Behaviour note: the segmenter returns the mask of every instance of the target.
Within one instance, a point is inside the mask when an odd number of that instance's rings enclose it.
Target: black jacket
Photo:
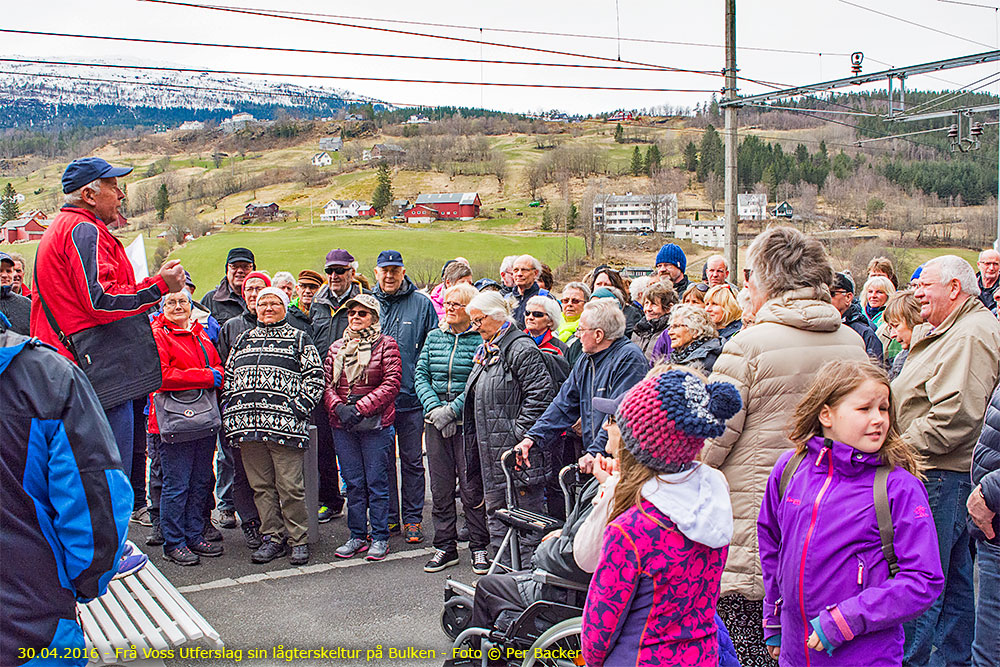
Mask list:
[[[631,340],[642,350],[647,360],[652,362],[652,355],[654,347],[662,332],[666,330],[669,323],[669,314],[652,320],[643,319],[637,323],[631,336]]]
[[[997,290],[1000,289],[1000,279],[992,287],[988,288],[984,286],[981,274],[977,274],[978,285],[981,291],[979,298],[982,303],[995,314],[997,309],[996,294]]]
[[[997,536],[991,543],[1000,545],[1000,386],[994,392],[986,412],[984,426],[974,451],[972,466],[972,483],[980,485],[988,507],[998,515],[993,518],[993,529]],[[984,535],[970,522],[974,536],[984,540]]]
[[[207,308],[220,325],[224,325],[228,320],[239,316],[245,311],[246,306],[242,296],[233,291],[225,275],[217,287],[207,292],[199,302]]]
[[[842,317],[842,322],[860,335],[864,342],[866,352],[870,358],[875,359],[881,365],[883,361],[883,347],[882,343],[871,326],[868,319],[859,303],[856,301],[851,303],[847,310]]]
[[[22,335],[29,335],[30,327],[31,300],[11,291],[11,286],[3,286],[0,290],[0,313],[6,316],[11,325],[11,330]]]
[[[316,293],[310,309],[314,340],[318,350],[324,359],[332,344],[341,338],[347,326],[347,320],[346,309],[342,308],[348,299],[362,293],[371,293],[355,281],[341,300],[333,294],[328,284],[324,284]]]
[[[28,661],[19,656],[19,649],[59,648],[59,657],[69,650],[83,651],[84,636],[76,620],[76,600],[85,601],[101,596],[107,589],[127,534],[134,493],[122,469],[118,450],[103,410],[82,371],[48,346],[0,327],[0,526],[0,619],[0,664],[14,666]],[[84,665],[88,660],[84,657],[58,660],[64,665]]]
[[[626,327],[624,337],[630,339],[637,325],[645,319],[642,309],[631,303],[627,303],[623,309],[626,321]]]
[[[382,333],[396,339],[402,363],[402,378],[400,390],[396,400],[397,412],[402,412],[423,409],[414,389],[416,364],[427,335],[438,326],[438,318],[432,302],[429,297],[417,291],[416,287],[408,277],[404,277],[404,284],[394,293],[386,295],[377,284],[372,292],[380,304],[380,320]]]
[[[488,366],[475,364],[466,385],[466,399],[463,411],[463,422],[465,426],[466,454],[469,465],[481,465],[484,488],[487,492],[505,487],[505,480],[500,462],[501,455],[521,441],[552,400],[555,394],[543,355],[529,335],[511,326],[497,343],[500,349],[500,355]],[[541,445],[530,450],[531,463],[521,485],[526,486],[543,485],[547,479]]]

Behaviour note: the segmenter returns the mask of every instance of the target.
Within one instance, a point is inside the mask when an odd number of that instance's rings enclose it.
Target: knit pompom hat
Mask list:
[[[616,421],[621,431],[623,445],[640,463],[657,472],[672,473],[687,469],[703,447],[705,439],[720,436],[725,432],[725,422],[739,411],[742,405],[740,395],[732,384],[721,382],[707,384],[694,374],[683,370],[673,369],[645,379],[630,389],[616,412]]]

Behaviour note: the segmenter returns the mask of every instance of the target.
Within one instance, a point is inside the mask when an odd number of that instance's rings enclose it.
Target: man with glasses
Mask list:
[[[980,303],[976,275],[968,262],[952,254],[927,261],[916,281],[915,299],[921,304],[920,315],[926,322],[914,328],[907,359],[891,387],[898,426],[903,438],[923,456],[930,509],[938,534],[941,560],[946,581],[943,594],[921,617],[905,624],[905,664],[924,665],[930,662],[933,645],[949,664],[970,664],[974,629],[973,561],[966,503],[972,489],[970,473],[974,448],[981,431],[987,406],[997,381],[1000,364],[1000,322]]]
[[[642,350],[636,344],[625,338],[625,316],[615,302],[609,299],[598,299],[585,305],[576,334],[580,341],[584,355],[576,364],[550,405],[517,446],[519,461],[527,461],[528,450],[537,443],[546,448],[555,437],[572,427],[580,419],[584,453],[579,462],[582,472],[590,474],[595,456],[604,451],[608,433],[602,429],[603,416],[595,411],[592,405],[593,398],[610,398],[620,396],[644,378],[650,367]]]
[[[415,392],[415,366],[428,333],[438,326],[438,317],[429,297],[419,292],[414,284],[407,276],[401,254],[394,250],[384,250],[378,256],[374,273],[377,281],[372,293],[379,301],[382,333],[396,339],[402,363],[402,376],[400,390],[395,402],[396,412],[394,422],[399,459],[400,489],[396,489],[396,448],[390,449],[389,461],[390,481],[390,532],[398,531],[400,523],[404,524],[407,543],[417,543],[423,540],[422,516],[426,485],[422,451],[423,421],[422,405]]]
[[[977,277],[980,290],[980,299],[986,307],[995,313],[997,313],[996,292],[1000,284],[1000,251],[988,249],[980,253],[977,264],[979,271]]]
[[[357,295],[370,292],[363,289],[356,277],[357,263],[352,255],[345,249],[332,249],[326,256],[325,263],[326,283],[316,291],[309,306],[309,314],[312,320],[314,341],[321,358],[325,359],[332,344],[341,338],[348,324],[346,304]],[[323,524],[342,514],[345,502],[340,490],[335,447],[327,413],[321,403],[313,412],[313,422],[317,427],[319,478],[319,520]]]
[[[854,298],[854,284],[850,277],[844,273],[835,273],[834,282],[831,288],[831,303],[841,314],[843,323],[855,331],[861,337],[864,342],[867,354],[880,365],[883,363],[884,353],[883,346],[875,331],[871,327],[862,307]]]
[[[255,260],[254,255],[249,249],[238,247],[230,249],[227,256],[226,267],[226,273],[217,287],[207,292],[199,302],[208,309],[211,314],[218,322],[220,326],[224,325],[228,320],[243,314],[246,308],[242,295],[243,280],[255,269]]]
[[[511,269],[511,273],[513,277],[513,290],[512,294],[516,303],[512,316],[519,328],[524,329],[524,314],[527,303],[534,295],[549,296],[549,292],[539,287],[537,281],[542,269],[541,263],[531,255],[521,255],[514,262]]]

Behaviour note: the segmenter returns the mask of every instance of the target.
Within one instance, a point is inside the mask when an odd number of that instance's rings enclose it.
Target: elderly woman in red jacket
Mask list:
[[[337,456],[347,488],[348,524],[351,538],[334,553],[342,559],[365,552],[369,561],[382,560],[388,552],[389,478],[388,453],[394,439],[395,400],[401,384],[401,360],[396,340],[381,333],[379,300],[368,294],[360,294],[345,303],[348,325],[342,337],[331,346],[324,364],[326,387],[324,398],[332,427]],[[368,542],[368,524],[370,520],[372,543]]]
[[[163,481],[160,502],[160,525],[164,541],[164,558],[180,565],[198,565],[202,556],[215,557],[223,554],[223,547],[204,540],[205,516],[204,509],[211,490],[213,462],[217,432],[182,442],[166,442],[162,439],[155,407],[157,393],[179,391],[220,389],[223,382],[223,364],[214,346],[199,322],[192,318],[190,293],[183,291],[166,295],[161,301],[162,312],[153,319],[152,328],[161,363],[162,383],[150,406],[148,429],[154,447],[159,451]]]

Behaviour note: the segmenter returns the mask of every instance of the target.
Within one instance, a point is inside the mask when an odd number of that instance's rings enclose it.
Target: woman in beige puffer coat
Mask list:
[[[744,408],[728,422],[726,434],[705,444],[701,459],[724,473],[729,483],[734,516],[734,533],[723,577],[718,612],[728,627],[742,666],[774,665],[763,643],[762,618],[764,590],[758,551],[756,522],[769,474],[782,452],[791,446],[785,435],[793,413],[821,365],[833,359],[867,360],[862,338],[850,328],[842,325],[839,312],[831,305],[829,286],[834,278],[830,261],[821,243],[789,227],[769,228],[755,239],[747,254],[752,273],[746,285],[756,314],[755,325],[740,332],[726,343],[709,380],[733,383],[741,394]]]

